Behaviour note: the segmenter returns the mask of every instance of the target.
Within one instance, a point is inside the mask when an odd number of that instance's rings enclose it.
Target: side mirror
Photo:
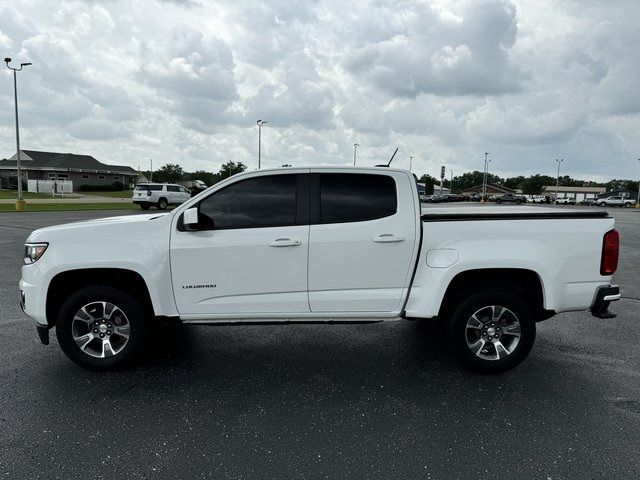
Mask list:
[[[193,231],[198,230],[198,207],[193,207],[186,210],[183,215],[183,225],[185,230],[189,231]]]

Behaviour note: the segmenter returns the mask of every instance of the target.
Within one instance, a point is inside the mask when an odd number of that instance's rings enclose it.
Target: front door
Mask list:
[[[199,231],[185,231],[175,228],[171,240],[171,269],[176,302],[180,315],[199,317],[233,316],[258,317],[264,315],[309,313],[307,293],[308,225],[308,195],[300,195],[301,183],[307,182],[307,175],[290,174],[270,174],[239,181],[214,192],[199,203]]]

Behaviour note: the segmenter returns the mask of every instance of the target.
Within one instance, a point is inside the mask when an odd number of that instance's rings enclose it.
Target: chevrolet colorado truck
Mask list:
[[[253,171],[235,175],[213,186],[169,212],[124,216],[68,224],[35,230],[27,239],[19,289],[22,310],[35,321],[41,343],[49,343],[49,330],[55,327],[58,343],[69,359],[86,368],[105,370],[129,364],[142,350],[151,328],[162,320],[193,324],[361,322],[431,319],[441,322],[459,359],[474,370],[499,373],[520,364],[534,345],[536,323],[561,312],[587,310],[597,317],[610,318],[609,303],[620,298],[619,288],[611,282],[617,266],[619,238],[608,212],[558,209],[543,207],[472,207],[434,208],[422,215],[415,177],[408,171],[389,168],[335,168],[321,167]]]

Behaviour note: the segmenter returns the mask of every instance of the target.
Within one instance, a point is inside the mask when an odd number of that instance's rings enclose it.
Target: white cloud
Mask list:
[[[136,165],[154,157],[154,164],[179,161],[185,169],[216,168],[229,158],[256,166],[256,119],[269,120],[264,132],[265,166],[351,163],[354,141],[362,144],[357,153],[362,164],[380,164],[399,145],[398,166],[407,166],[411,154],[418,172],[436,173],[444,163],[457,173],[482,167],[482,152],[493,152],[492,170],[508,173],[550,173],[555,157],[564,157],[567,171],[577,176],[631,176],[640,150],[637,132],[640,127],[640,69],[635,52],[640,36],[635,20],[640,14],[640,3],[630,0],[617,2],[536,0],[337,1],[293,2],[286,0],[243,2],[228,0],[218,2],[163,0],[125,1],[34,0],[1,6],[0,46],[8,57],[35,64],[18,74],[23,144],[28,147],[88,153],[108,162]],[[11,77],[6,68],[0,75],[0,140],[5,147],[1,157],[13,154],[13,105]]]

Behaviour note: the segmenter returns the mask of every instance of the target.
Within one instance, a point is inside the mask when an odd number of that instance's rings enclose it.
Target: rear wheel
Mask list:
[[[161,210],[165,210],[167,207],[167,200],[164,198],[160,198],[157,204],[157,208]]]
[[[600,203],[599,204],[600,207],[605,207],[606,205],[606,203],[602,202]]]
[[[147,203],[140,203],[140,205],[141,209],[146,210],[148,210],[150,207],[151,206]]]
[[[502,202],[502,200],[498,199],[496,201],[497,204],[501,204]]]
[[[505,294],[501,292],[483,292],[471,296],[457,306],[451,317],[450,330],[450,340],[458,358],[464,365],[473,370],[484,373],[499,373],[512,369],[523,361],[533,347],[536,332],[535,321],[529,307],[521,298],[514,294]]]
[[[73,293],[62,305],[57,317],[56,328],[57,339],[64,353],[74,362],[83,367],[96,370],[105,370],[121,368],[132,362],[143,348],[147,332],[147,316],[141,304],[127,293],[110,286],[88,286]]]
[[[625,208],[629,208],[631,207],[631,203],[628,202],[627,201],[624,205]]]

